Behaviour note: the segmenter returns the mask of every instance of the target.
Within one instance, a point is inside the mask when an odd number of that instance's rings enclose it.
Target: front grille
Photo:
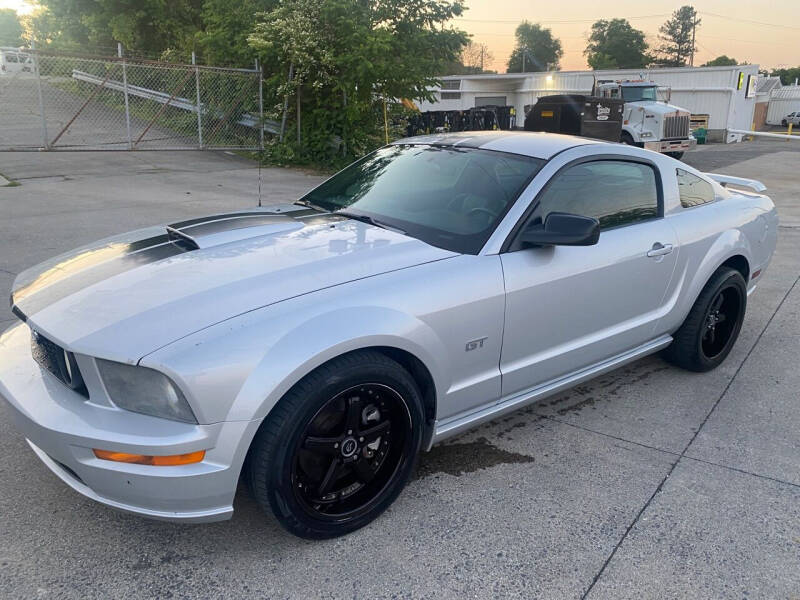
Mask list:
[[[64,350],[62,347],[36,332],[32,330],[31,343],[32,356],[37,363],[52,374],[68,387],[87,398],[88,392],[73,354]]]
[[[688,138],[690,128],[689,115],[678,116],[677,114],[672,116],[667,116],[664,120],[664,139],[679,139]]]

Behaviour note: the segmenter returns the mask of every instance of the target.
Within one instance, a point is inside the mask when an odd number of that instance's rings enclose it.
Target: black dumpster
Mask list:
[[[618,142],[621,134],[624,100],[574,94],[541,97],[529,112],[525,120],[524,129],[528,131],[540,131],[581,136]]]

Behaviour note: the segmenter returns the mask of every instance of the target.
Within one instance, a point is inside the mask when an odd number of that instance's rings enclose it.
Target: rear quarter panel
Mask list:
[[[678,258],[675,272],[668,296],[665,317],[658,327],[661,331],[672,333],[682,324],[705,284],[720,265],[733,256],[740,255],[747,259],[750,274],[767,267],[777,242],[777,216],[774,205],[768,197],[744,192],[722,191],[728,196],[711,203],[691,208],[682,208],[679,203],[666,217],[675,230],[679,241]],[[756,282],[748,281],[748,291],[754,289]]]

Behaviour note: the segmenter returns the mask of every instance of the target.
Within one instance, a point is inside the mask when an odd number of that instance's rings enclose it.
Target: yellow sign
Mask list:
[[[543,110],[541,113],[541,117],[544,118],[553,118],[554,116],[554,112],[550,110]]]

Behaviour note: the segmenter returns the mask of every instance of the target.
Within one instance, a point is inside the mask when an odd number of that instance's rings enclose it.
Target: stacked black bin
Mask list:
[[[516,114],[513,106],[482,106],[461,111],[457,110],[445,111],[429,111],[418,113],[409,118],[407,128],[407,135],[412,136],[431,133],[509,129],[516,128]]]

